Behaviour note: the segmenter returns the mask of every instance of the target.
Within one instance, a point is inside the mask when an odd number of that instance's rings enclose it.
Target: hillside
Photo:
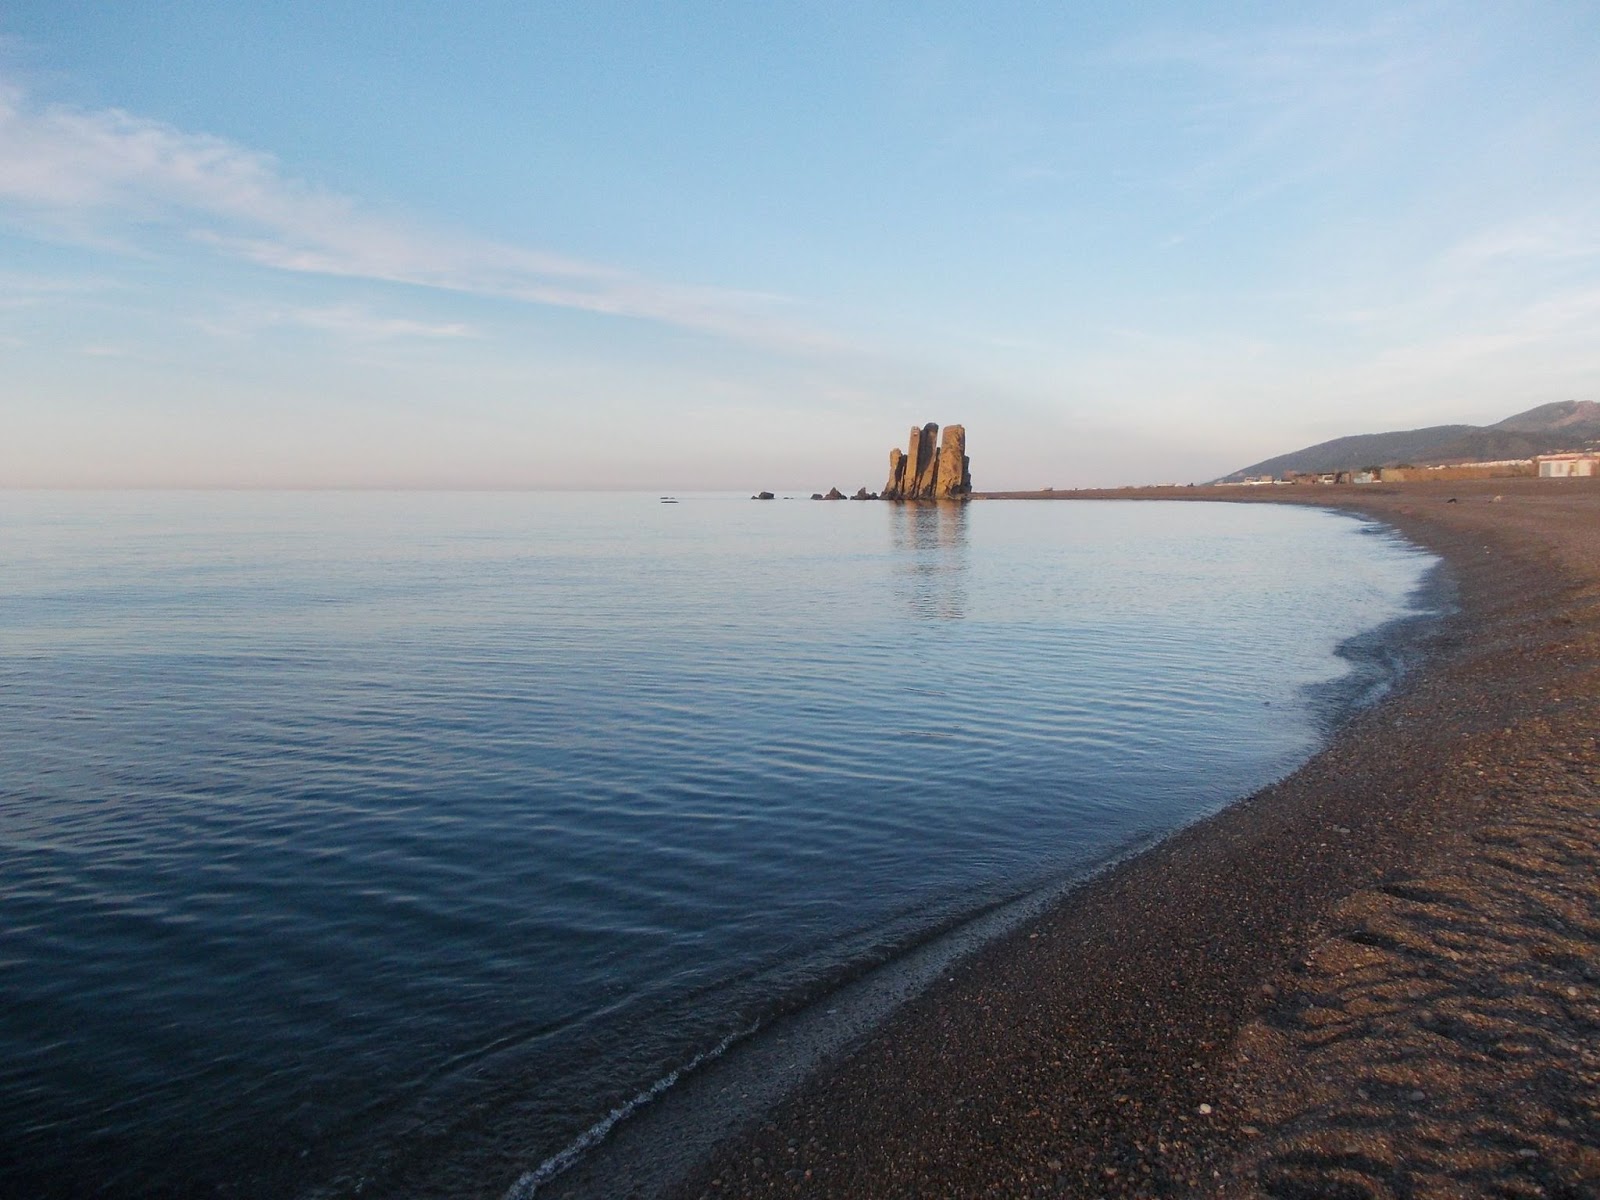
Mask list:
[[[1223,477],[1217,482],[1236,482],[1247,477],[1279,476],[1287,472],[1334,472],[1371,466],[1426,465],[1522,458],[1585,447],[1600,440],[1600,403],[1589,401],[1565,401],[1542,405],[1489,426],[1453,425],[1343,437],[1255,463]]]

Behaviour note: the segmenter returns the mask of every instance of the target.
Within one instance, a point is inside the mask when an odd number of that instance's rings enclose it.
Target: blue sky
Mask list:
[[[145,3],[10,0],[0,18],[0,485],[876,488],[911,423],[965,423],[978,488],[1201,481],[1274,453],[1347,433],[1499,418],[1549,400],[1600,398],[1600,7],[1592,4],[919,4]]]

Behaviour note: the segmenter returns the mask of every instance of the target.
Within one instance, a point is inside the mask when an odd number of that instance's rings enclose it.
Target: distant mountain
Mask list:
[[[1540,434],[1564,429],[1581,428],[1592,434],[1594,427],[1600,426],[1600,401],[1564,401],[1545,404],[1508,418],[1489,428],[1511,432]]]
[[[1448,425],[1403,431],[1343,437],[1255,463],[1229,474],[1217,482],[1234,482],[1248,477],[1279,476],[1287,472],[1335,472],[1373,466],[1428,466],[1459,462],[1527,458],[1540,454],[1583,448],[1600,440],[1600,401],[1565,401],[1542,405],[1489,426]]]

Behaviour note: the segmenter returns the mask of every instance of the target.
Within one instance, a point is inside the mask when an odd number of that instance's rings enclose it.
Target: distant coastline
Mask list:
[[[1125,500],[1208,501],[1301,504],[1366,512],[1386,521],[1400,511],[1397,507],[1407,496],[1421,503],[1436,498],[1447,502],[1451,495],[1491,497],[1514,489],[1517,494],[1560,494],[1561,488],[1588,488],[1595,483],[1590,477],[1542,478],[1525,475],[1489,479],[1472,478],[1365,483],[1307,484],[1254,487],[1225,484],[1168,484],[1134,485],[1111,488],[1053,488],[973,492],[972,500]]]

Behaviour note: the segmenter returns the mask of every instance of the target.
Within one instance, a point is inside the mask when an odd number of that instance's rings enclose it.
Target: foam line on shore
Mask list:
[[[574,1165],[590,1150],[605,1140],[615,1126],[674,1087],[682,1077],[723,1054],[736,1043],[754,1033],[757,1026],[727,1034],[713,1047],[696,1055],[682,1066],[671,1071],[629,1100],[613,1109],[566,1147],[517,1179],[504,1195],[504,1200],[531,1200],[542,1186]]]
[[[924,940],[803,1008],[752,1029],[717,1051],[701,1055],[671,1077],[672,1083],[648,1090],[652,1100],[676,1085],[671,1104],[624,1106],[574,1143],[560,1167],[541,1176],[540,1185],[554,1182],[554,1194],[563,1197],[606,1196],[623,1192],[636,1198],[670,1195],[719,1146],[782,1101],[821,1068],[871,1037],[894,1013],[936,983],[959,974],[964,959],[1061,903],[1070,893],[1158,844],[1163,834],[1151,833],[1133,838],[1066,877],[980,911]],[[526,1200],[532,1193],[507,1194],[504,1200]]]

